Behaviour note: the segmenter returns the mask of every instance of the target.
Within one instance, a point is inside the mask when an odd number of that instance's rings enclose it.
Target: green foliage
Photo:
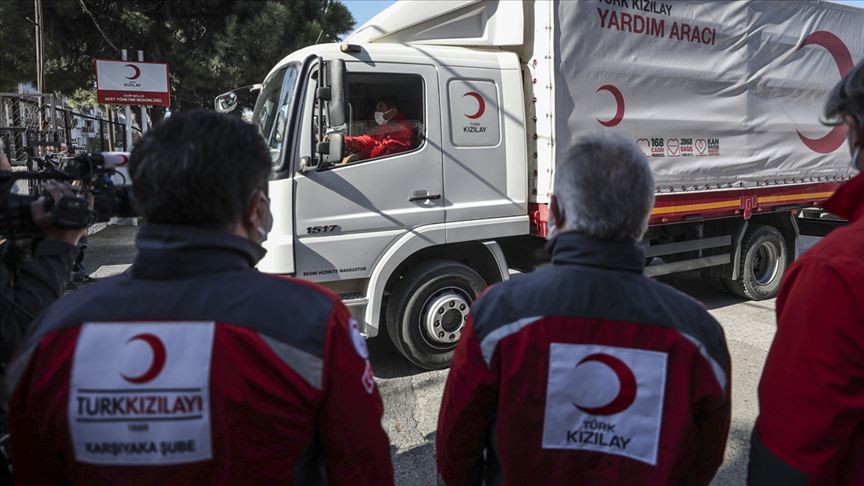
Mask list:
[[[77,89],[70,95],[68,95],[67,101],[69,106],[75,110],[82,111],[86,109],[92,109],[97,107],[97,100],[95,88],[89,89]]]
[[[21,10],[23,2],[3,0],[0,3],[0,91],[14,91],[18,83],[24,81],[35,81],[35,37],[33,24],[24,17],[33,17],[33,3],[29,2],[30,10]]]
[[[271,67],[283,57],[293,51],[316,42],[323,27],[320,43],[335,42],[353,27],[354,21],[346,7],[336,0],[319,0],[43,0],[46,90],[70,95],[81,89],[90,90],[95,82],[94,58],[120,59],[119,49],[130,48],[130,59],[137,60],[137,48],[144,51],[145,59],[168,63],[172,93],[172,109],[195,107],[211,107],[214,96],[240,86],[261,82]],[[35,82],[35,52],[34,29],[32,0],[0,0],[0,91],[12,91],[19,82]],[[86,98],[79,93],[76,98],[82,101]]]

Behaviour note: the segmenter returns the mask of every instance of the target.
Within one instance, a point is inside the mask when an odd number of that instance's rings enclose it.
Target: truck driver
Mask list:
[[[377,100],[373,116],[376,126],[365,135],[345,137],[345,143],[346,151],[352,154],[342,161],[346,163],[400,153],[411,149],[415,136],[415,129],[392,99],[387,97],[382,97]]]

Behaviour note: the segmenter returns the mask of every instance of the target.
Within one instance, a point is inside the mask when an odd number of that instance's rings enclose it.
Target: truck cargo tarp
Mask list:
[[[864,10],[822,2],[675,2],[627,0],[556,1],[554,26],[555,158],[562,161],[573,135],[601,131],[623,133],[637,142],[651,162],[660,191],[722,188],[826,180],[852,175],[845,129],[828,127],[819,123],[827,93],[864,55]]]

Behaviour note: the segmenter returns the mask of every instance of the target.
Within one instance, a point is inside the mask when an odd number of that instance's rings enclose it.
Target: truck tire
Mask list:
[[[771,226],[763,225],[753,225],[748,230],[742,242],[739,278],[735,280],[726,279],[726,286],[732,293],[741,297],[753,300],[763,300],[775,297],[779,291],[780,285],[788,263],[785,241],[780,231]]]
[[[482,277],[469,267],[459,263],[443,260],[430,260],[416,266],[398,282],[389,299],[386,311],[386,321],[388,333],[395,346],[409,361],[424,369],[441,369],[449,366],[458,340],[464,328],[471,304],[487,285]]]

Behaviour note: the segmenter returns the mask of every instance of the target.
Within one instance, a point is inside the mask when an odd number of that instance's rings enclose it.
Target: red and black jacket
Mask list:
[[[748,482],[753,485],[864,485],[864,175],[859,175],[839,189],[825,205],[827,210],[850,221],[849,225],[834,231],[806,253],[788,269],[777,299],[777,332],[769,352],[758,390],[760,411],[751,440]]]
[[[220,232],[187,227],[150,225],[141,228],[137,242],[139,253],[129,273],[90,285],[56,303],[41,317],[10,368],[12,449],[16,479],[22,484],[393,484],[393,475],[388,439],[381,426],[383,408],[359,329],[337,297],[310,283],[258,273],[253,266],[263,254],[263,248],[245,239]]]
[[[668,286],[643,276],[644,254],[635,243],[599,241],[573,233],[562,233],[551,244],[554,265],[492,287],[472,306],[472,315],[457,348],[443,398],[436,439],[439,477],[447,486],[477,484],[484,480],[506,484],[708,484],[721,464],[730,421],[730,361],[722,329],[699,303]]]
[[[347,149],[358,154],[360,159],[373,158],[391,155],[409,150],[414,142],[416,129],[411,122],[406,121],[404,114],[398,112],[393,118],[383,125],[374,127],[368,134],[356,136],[345,137],[345,144]]]

